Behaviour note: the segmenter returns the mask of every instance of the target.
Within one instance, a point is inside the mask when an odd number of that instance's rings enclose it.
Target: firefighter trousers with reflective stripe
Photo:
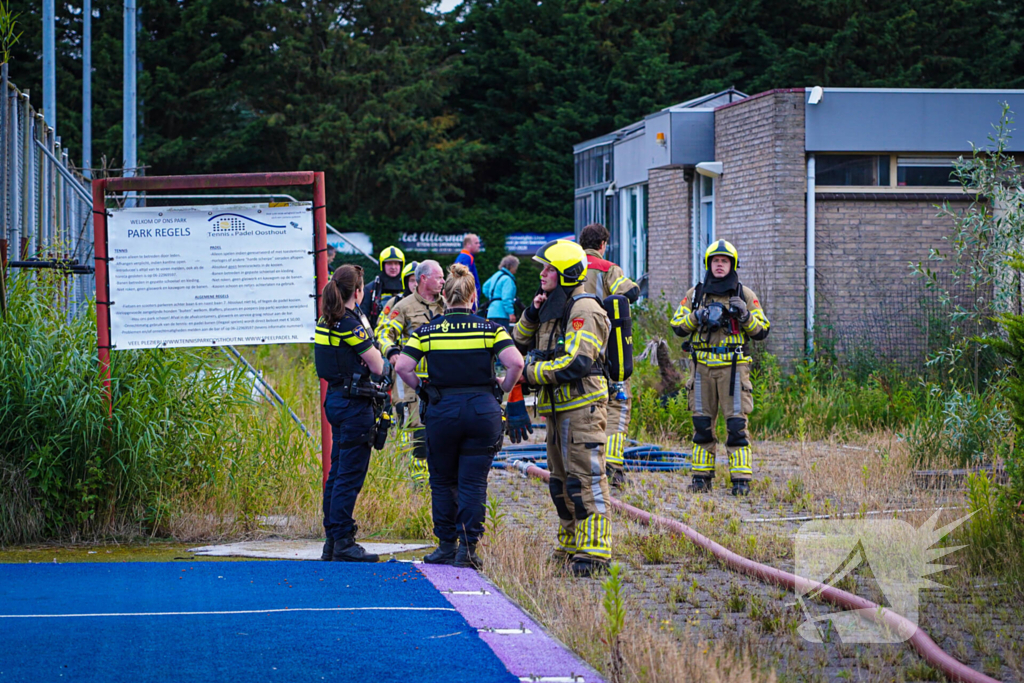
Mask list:
[[[624,455],[626,435],[630,421],[631,411],[631,388],[628,379],[623,389],[623,398],[617,398],[618,391],[614,387],[610,387],[607,416],[606,437],[607,435],[605,455],[607,464],[614,470],[622,471],[624,466]]]
[[[594,560],[607,561],[611,556],[609,491],[605,468],[604,450],[606,423],[606,403],[602,401],[577,409],[548,417],[547,434],[547,459],[550,473],[549,489],[559,517],[558,548],[567,554],[579,556],[585,555]]]
[[[753,409],[752,388],[749,363],[737,364],[734,375],[732,366],[709,367],[699,363],[691,364],[691,374],[687,382],[688,405],[693,417],[694,432],[693,439],[693,475],[698,476],[713,476],[717,441],[715,434],[715,425],[719,415],[725,418],[727,429],[726,449],[729,456],[730,474],[733,481],[748,480],[752,478],[752,454],[747,429],[747,416]]]
[[[403,450],[408,449],[410,460],[410,472],[414,483],[425,485],[428,479],[427,448],[424,426],[420,416],[420,401],[415,391],[406,385],[402,380],[398,380],[401,391],[400,402],[404,403],[402,410],[404,417],[404,423],[399,425],[399,437]]]

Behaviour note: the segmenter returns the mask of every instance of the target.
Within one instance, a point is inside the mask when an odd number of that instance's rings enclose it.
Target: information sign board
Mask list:
[[[314,341],[316,316],[313,215],[311,202],[288,203],[111,209],[107,225],[111,345],[116,349],[308,342]]]

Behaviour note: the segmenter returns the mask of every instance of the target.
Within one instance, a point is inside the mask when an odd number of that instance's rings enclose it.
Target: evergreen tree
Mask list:
[[[469,180],[471,162],[483,146],[472,138],[453,134],[457,119],[445,102],[454,85],[454,58],[447,57],[441,29],[424,0],[378,0],[362,3],[329,1],[310,3],[287,0],[265,3],[261,9],[266,28],[249,37],[245,46],[256,55],[251,79],[264,85],[249,95],[271,135],[270,158],[286,168],[311,168],[328,170],[329,200],[337,210],[394,216],[443,211],[462,194],[461,185]]]

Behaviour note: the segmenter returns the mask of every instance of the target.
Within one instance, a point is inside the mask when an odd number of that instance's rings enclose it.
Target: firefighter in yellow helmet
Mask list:
[[[692,482],[688,490],[695,492],[711,491],[715,469],[716,440],[714,426],[720,412],[725,417],[727,429],[726,447],[729,457],[733,495],[747,495],[752,474],[752,456],[747,430],[747,416],[753,409],[748,342],[764,340],[768,335],[770,324],[755,293],[738,280],[739,255],[732,243],[719,239],[706,250],[704,262],[707,273],[704,281],[688,291],[674,315],[671,324],[675,333],[686,339],[692,355],[693,368],[687,383],[688,401],[694,424]]]
[[[362,308],[372,327],[375,331],[382,312],[384,302],[391,297],[401,294],[404,290],[402,272],[405,265],[405,257],[403,252],[395,246],[389,246],[380,252],[378,259],[380,274],[365,287]]]
[[[385,300],[381,313],[374,331],[374,337],[379,338],[383,328],[387,323],[390,317],[390,313],[401,300],[413,292],[415,288],[415,272],[419,264],[417,261],[412,261],[404,266],[401,273],[401,279],[404,284],[404,288],[402,292]]]
[[[440,295],[445,281],[443,270],[436,260],[425,260],[419,264],[414,274],[415,280],[414,290],[393,306],[377,328],[376,336],[382,352],[389,361],[393,362],[415,330],[443,313],[444,306]],[[393,391],[396,397],[394,404],[401,428],[400,439],[402,443],[411,445],[411,470],[413,482],[425,485],[428,479],[427,448],[418,398],[413,388],[402,382]],[[428,377],[425,358],[416,368],[417,375],[422,379]]]
[[[577,243],[566,240],[555,240],[544,245],[533,258],[543,265],[540,290],[513,330],[513,339],[522,352],[529,354],[523,380],[538,392],[537,411],[547,418],[547,460],[550,473],[549,490],[559,518],[556,557],[567,563],[573,575],[585,576],[607,565],[611,557],[608,482],[606,477],[604,452],[608,388],[602,365],[602,353],[608,340],[610,322],[602,304],[584,290],[587,268],[586,254]],[[510,400],[508,408],[510,429],[513,425],[512,415],[522,408]]]
[[[585,226],[581,232],[579,242],[587,255],[588,267],[584,288],[587,293],[598,295],[602,300],[613,295],[624,295],[631,305],[640,297],[640,287],[625,275],[621,267],[614,263],[604,259],[610,235],[605,226],[595,223]],[[607,437],[605,454],[610,485],[617,489],[625,485],[624,459],[625,441],[630,419],[631,401],[629,381],[611,383],[609,392]]]

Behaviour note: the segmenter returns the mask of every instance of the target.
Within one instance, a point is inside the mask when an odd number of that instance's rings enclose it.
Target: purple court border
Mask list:
[[[472,569],[463,569],[442,565],[416,564],[418,569],[465,619],[471,627],[479,629],[527,629],[531,633],[511,635],[481,632],[480,636],[512,674],[523,679],[546,677],[566,678],[572,675],[580,676],[588,683],[605,683],[600,675],[544,631],[541,627],[488,581]],[[477,592],[487,590],[488,595],[460,595],[451,592],[473,591]]]

